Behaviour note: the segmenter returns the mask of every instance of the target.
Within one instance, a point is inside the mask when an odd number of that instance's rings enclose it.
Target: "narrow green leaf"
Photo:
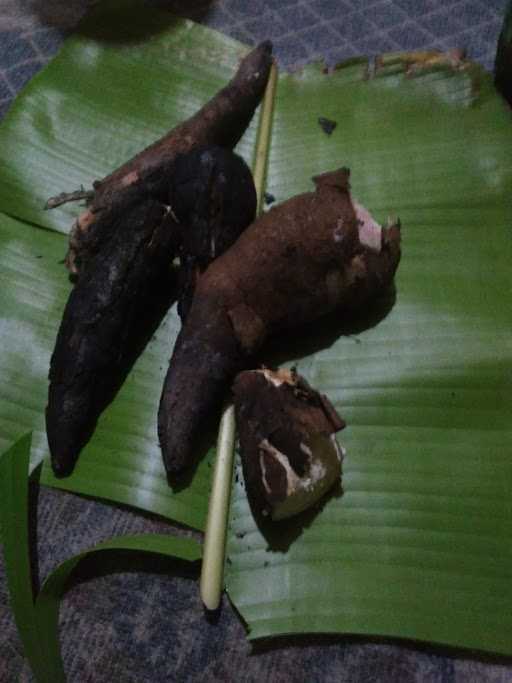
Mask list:
[[[151,534],[115,537],[64,561],[46,579],[37,597],[33,596],[28,529],[28,468],[32,434],[27,434],[0,456],[0,521],[2,525],[5,564],[12,609],[26,656],[37,680],[43,683],[55,683],[66,680],[61,660],[58,636],[58,620],[60,603],[70,576],[79,563],[89,556],[110,551],[141,552],[176,558],[190,562],[198,561],[201,557],[201,546],[193,539],[160,534]]]
[[[123,536],[113,538],[62,562],[46,579],[37,598],[36,604],[38,633],[47,659],[49,671],[47,681],[53,683],[66,680],[61,658],[58,634],[59,611],[61,601],[70,577],[73,572],[82,561],[92,556],[110,551],[125,551],[146,553],[175,558],[189,562],[199,561],[201,557],[201,548],[198,542],[192,539],[159,534],[141,534],[143,535]]]
[[[34,603],[33,586],[30,562],[28,527],[28,469],[31,440],[31,434],[27,434],[0,455],[0,519],[6,574],[11,606],[24,651],[37,680],[45,681],[46,665],[44,655],[40,640]]]

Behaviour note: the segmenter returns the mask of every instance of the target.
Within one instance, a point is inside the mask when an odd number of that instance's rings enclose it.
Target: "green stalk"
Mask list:
[[[222,589],[224,560],[233,465],[235,436],[235,417],[233,404],[229,403],[224,408],[219,428],[217,447],[217,455],[213,475],[208,514],[206,525],[203,550],[203,559],[200,583],[200,596],[207,610],[216,610],[220,603]]]
[[[200,587],[201,598],[207,610],[215,610],[219,607],[223,588],[223,576],[228,517],[234,456],[235,434],[236,429],[234,407],[230,401],[224,408],[219,428],[217,447],[217,455],[213,475],[204,540]],[[257,195],[257,213],[261,212],[263,204],[263,194],[270,141],[271,128],[277,78],[277,69],[274,63],[271,70],[262,104],[256,149],[253,167],[253,174]]]

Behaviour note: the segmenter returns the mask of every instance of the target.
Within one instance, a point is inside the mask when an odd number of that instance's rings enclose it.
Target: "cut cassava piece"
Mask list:
[[[187,306],[193,291],[196,276],[211,260],[224,251],[253,220],[256,209],[256,194],[250,171],[242,159],[229,150],[216,147],[206,147],[178,156],[167,179],[170,205],[150,198],[120,211],[101,250],[87,263],[67,302],[51,362],[47,418],[47,432],[54,472],[64,476],[72,470],[79,453],[92,434],[101,413],[117,394],[133,364],[174,300],[179,296],[182,308]],[[178,254],[181,258],[178,282],[171,263]]]
[[[270,335],[309,322],[336,310],[360,308],[391,284],[400,258],[400,229],[398,223],[381,229],[364,208],[352,202],[349,190],[349,171],[343,168],[314,178],[316,191],[297,196],[270,210],[254,222],[224,255],[211,264],[199,280],[187,320],[178,337],[165,381],[160,404],[158,422],[159,437],[166,469],[171,476],[189,465],[201,422],[215,409],[237,372],[248,367],[251,358]]]
[[[288,518],[301,512],[315,504],[340,480],[342,452],[333,435],[346,425],[327,398],[310,387],[307,382],[294,371],[262,369],[242,372],[237,375],[233,388],[241,457],[246,489],[256,515],[269,516],[274,520]]]
[[[176,156],[196,148],[211,145],[233,148],[243,135],[264,93],[272,63],[272,44],[268,40],[258,46],[243,59],[233,79],[195,114],[104,178],[93,183],[93,191],[72,192],[67,195],[70,201],[86,197],[88,206],[78,217],[71,231],[69,248],[66,263],[72,276],[78,277],[84,264],[98,251],[111,230],[113,217],[122,209],[127,209],[149,195],[164,201],[168,192],[168,173]],[[62,204],[66,199],[66,193],[48,199],[47,208]]]

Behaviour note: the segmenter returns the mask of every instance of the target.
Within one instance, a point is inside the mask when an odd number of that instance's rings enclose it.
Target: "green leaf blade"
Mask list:
[[[343,494],[331,497],[321,509],[264,533],[255,525],[242,486],[234,484],[226,589],[254,639],[299,632],[363,633],[404,637],[511,654],[512,558],[509,541],[512,530],[511,484],[512,409],[509,402],[512,317],[510,310],[512,242],[510,232],[512,167],[507,152],[512,142],[509,114],[490,85],[490,78],[474,66],[463,72],[424,73],[413,79],[404,76],[402,67],[368,80],[362,70],[340,71],[326,77],[314,66],[298,77],[283,75],[278,86],[267,187],[279,200],[313,188],[309,176],[344,165],[351,167],[353,194],[383,223],[389,213],[402,218],[403,257],[396,277],[396,302],[388,314],[321,344],[313,353],[301,340],[280,353],[317,389],[327,394],[349,425],[338,437],[348,453],[343,466]],[[328,138],[316,123],[319,115],[338,121],[336,131]]]
[[[38,633],[43,643],[48,666],[51,667],[47,681],[66,681],[61,657],[58,633],[59,612],[61,602],[71,576],[81,562],[98,554],[109,552],[129,552],[146,553],[178,559],[188,562],[195,562],[201,559],[201,546],[195,539],[159,534],[141,534],[115,537],[62,562],[46,579],[37,598],[36,607]]]

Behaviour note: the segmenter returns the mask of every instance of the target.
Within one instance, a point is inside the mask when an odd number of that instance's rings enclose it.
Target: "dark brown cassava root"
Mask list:
[[[58,477],[71,473],[80,452],[92,435],[100,415],[117,393],[133,364],[158,326],[176,295],[177,275],[172,271],[170,257],[176,251],[174,217],[161,203],[149,199],[127,210],[119,212],[118,223],[112,226],[112,236],[83,273],[71,293],[65,308],[51,360],[49,376],[50,381],[46,417],[46,427],[53,471]],[[125,241],[123,230],[130,231],[130,239]]]
[[[50,383],[47,412],[47,432],[54,472],[64,476],[72,470],[80,451],[90,438],[101,413],[113,399],[138,356],[177,296],[184,315],[195,286],[195,278],[213,259],[229,247],[254,218],[256,210],[256,193],[250,171],[242,159],[229,150],[216,147],[206,147],[178,156],[168,180],[170,206],[150,198],[118,213],[117,221],[111,226],[110,237],[83,271],[70,296],[65,309],[50,367]],[[179,283],[172,266],[172,260],[180,254]]]
[[[269,516],[274,520],[284,519],[299,513],[315,504],[340,480],[342,452],[333,435],[346,425],[327,398],[310,387],[307,382],[294,371],[261,369],[241,372],[236,377],[233,388],[242,464],[247,493],[255,516]]]
[[[257,196],[251,171],[242,159],[229,150],[216,147],[208,147],[194,150],[186,154],[178,156],[173,167],[170,202],[179,227],[180,287],[178,312],[183,322],[188,312],[198,278],[211,262],[230,247],[255,218],[257,205]]]
[[[254,222],[224,255],[211,264],[199,280],[187,320],[179,335],[166,377],[159,408],[158,429],[165,466],[170,475],[177,474],[189,465],[202,421],[214,410],[237,373],[248,367],[254,354],[268,337],[281,331],[309,322],[336,310],[358,309],[391,285],[400,257],[400,229],[398,223],[382,228],[376,224],[366,210],[350,199],[347,168],[315,177],[316,191],[297,196],[270,210]]]
[[[78,217],[72,229],[66,263],[72,277],[77,278],[88,260],[98,252],[104,240],[108,238],[113,219],[122,210],[128,209],[148,196],[164,202],[167,196],[169,172],[176,157],[199,147],[214,145],[232,149],[243,135],[264,93],[272,63],[272,44],[267,41],[260,44],[243,59],[233,79],[194,115],[104,178],[93,183],[93,190],[89,192],[82,190],[67,194],[63,193],[48,200],[47,208],[62,204],[68,195],[69,201],[85,197],[87,201],[87,208]]]

